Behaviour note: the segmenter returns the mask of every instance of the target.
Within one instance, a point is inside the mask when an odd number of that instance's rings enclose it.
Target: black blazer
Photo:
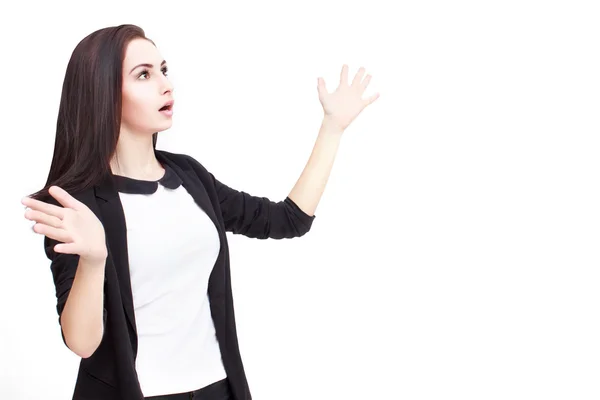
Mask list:
[[[182,179],[182,184],[202,210],[206,212],[217,228],[221,246],[217,260],[209,279],[208,292],[212,315],[225,369],[231,384],[234,400],[250,400],[251,396],[238,346],[231,284],[229,255],[226,232],[259,239],[277,239],[299,237],[309,231],[315,216],[306,215],[288,196],[281,202],[274,202],[264,197],[257,197],[233,189],[220,182],[197,161],[190,156],[155,150],[155,154],[160,162],[169,166]],[[143,397],[135,369],[135,361],[137,353],[137,334],[129,271],[125,217],[113,176],[109,175],[95,187],[71,195],[88,206],[102,222],[105,230],[108,252],[105,270],[104,295],[104,335],[98,348],[90,357],[81,359],[74,391],[73,399],[100,400],[139,400]],[[58,242],[45,236],[44,243],[46,254],[51,261],[51,269],[56,290],[59,323],[74,278],[79,256],[53,252],[53,248]],[[58,204],[53,198],[49,201]]]

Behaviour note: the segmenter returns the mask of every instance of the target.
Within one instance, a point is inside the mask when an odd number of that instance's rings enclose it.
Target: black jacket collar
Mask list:
[[[176,189],[182,184],[182,180],[173,170],[168,164],[163,164],[165,171],[164,175],[158,180],[153,181],[141,180],[119,175],[112,174],[117,192],[135,194],[154,194],[158,188],[159,184],[170,189]]]

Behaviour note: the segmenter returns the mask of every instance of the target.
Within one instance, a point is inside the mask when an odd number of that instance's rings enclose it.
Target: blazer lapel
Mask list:
[[[119,283],[122,302],[127,320],[134,334],[137,335],[137,330],[135,320],[133,298],[130,278],[129,263],[127,247],[127,234],[125,217],[121,201],[113,181],[109,176],[105,180],[95,187],[95,193],[97,198],[102,221],[104,227],[109,253],[115,267]]]
[[[199,177],[197,177],[191,167],[177,163],[167,157],[160,151],[156,150],[155,153],[159,161],[169,165],[182,180],[182,184],[198,205],[209,217],[213,222],[219,232],[220,238],[223,233],[215,213],[208,194]]]

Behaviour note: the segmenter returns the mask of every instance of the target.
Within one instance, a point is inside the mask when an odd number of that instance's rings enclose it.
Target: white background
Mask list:
[[[317,76],[323,76],[330,90],[335,89],[343,62],[349,64],[351,78],[361,65],[374,77],[366,95],[379,91],[382,97],[362,113],[346,132],[311,232],[298,240],[262,241],[230,236],[233,279],[240,345],[252,393],[257,400],[334,399],[600,399],[600,251],[599,129],[600,89],[600,16],[592,1],[557,1],[281,2],[201,2],[186,6],[176,2],[11,2],[3,7],[1,28],[2,112],[2,195],[0,375],[0,399],[68,399],[72,395],[79,359],[61,343],[52,278],[40,236],[32,232],[19,200],[43,186],[51,161],[62,82],[71,51],[84,36],[104,26],[131,23],[141,26],[167,59],[177,101],[173,127],[159,136],[160,149],[191,154],[229,186],[280,201],[290,192],[310,155],[323,114],[316,91]]]

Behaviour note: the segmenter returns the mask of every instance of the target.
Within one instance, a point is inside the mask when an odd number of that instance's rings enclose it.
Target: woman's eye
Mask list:
[[[148,79],[150,74],[149,71],[145,70],[138,75],[138,78],[143,78],[144,80]],[[168,75],[168,70],[166,67],[161,69],[162,73],[166,76]]]

